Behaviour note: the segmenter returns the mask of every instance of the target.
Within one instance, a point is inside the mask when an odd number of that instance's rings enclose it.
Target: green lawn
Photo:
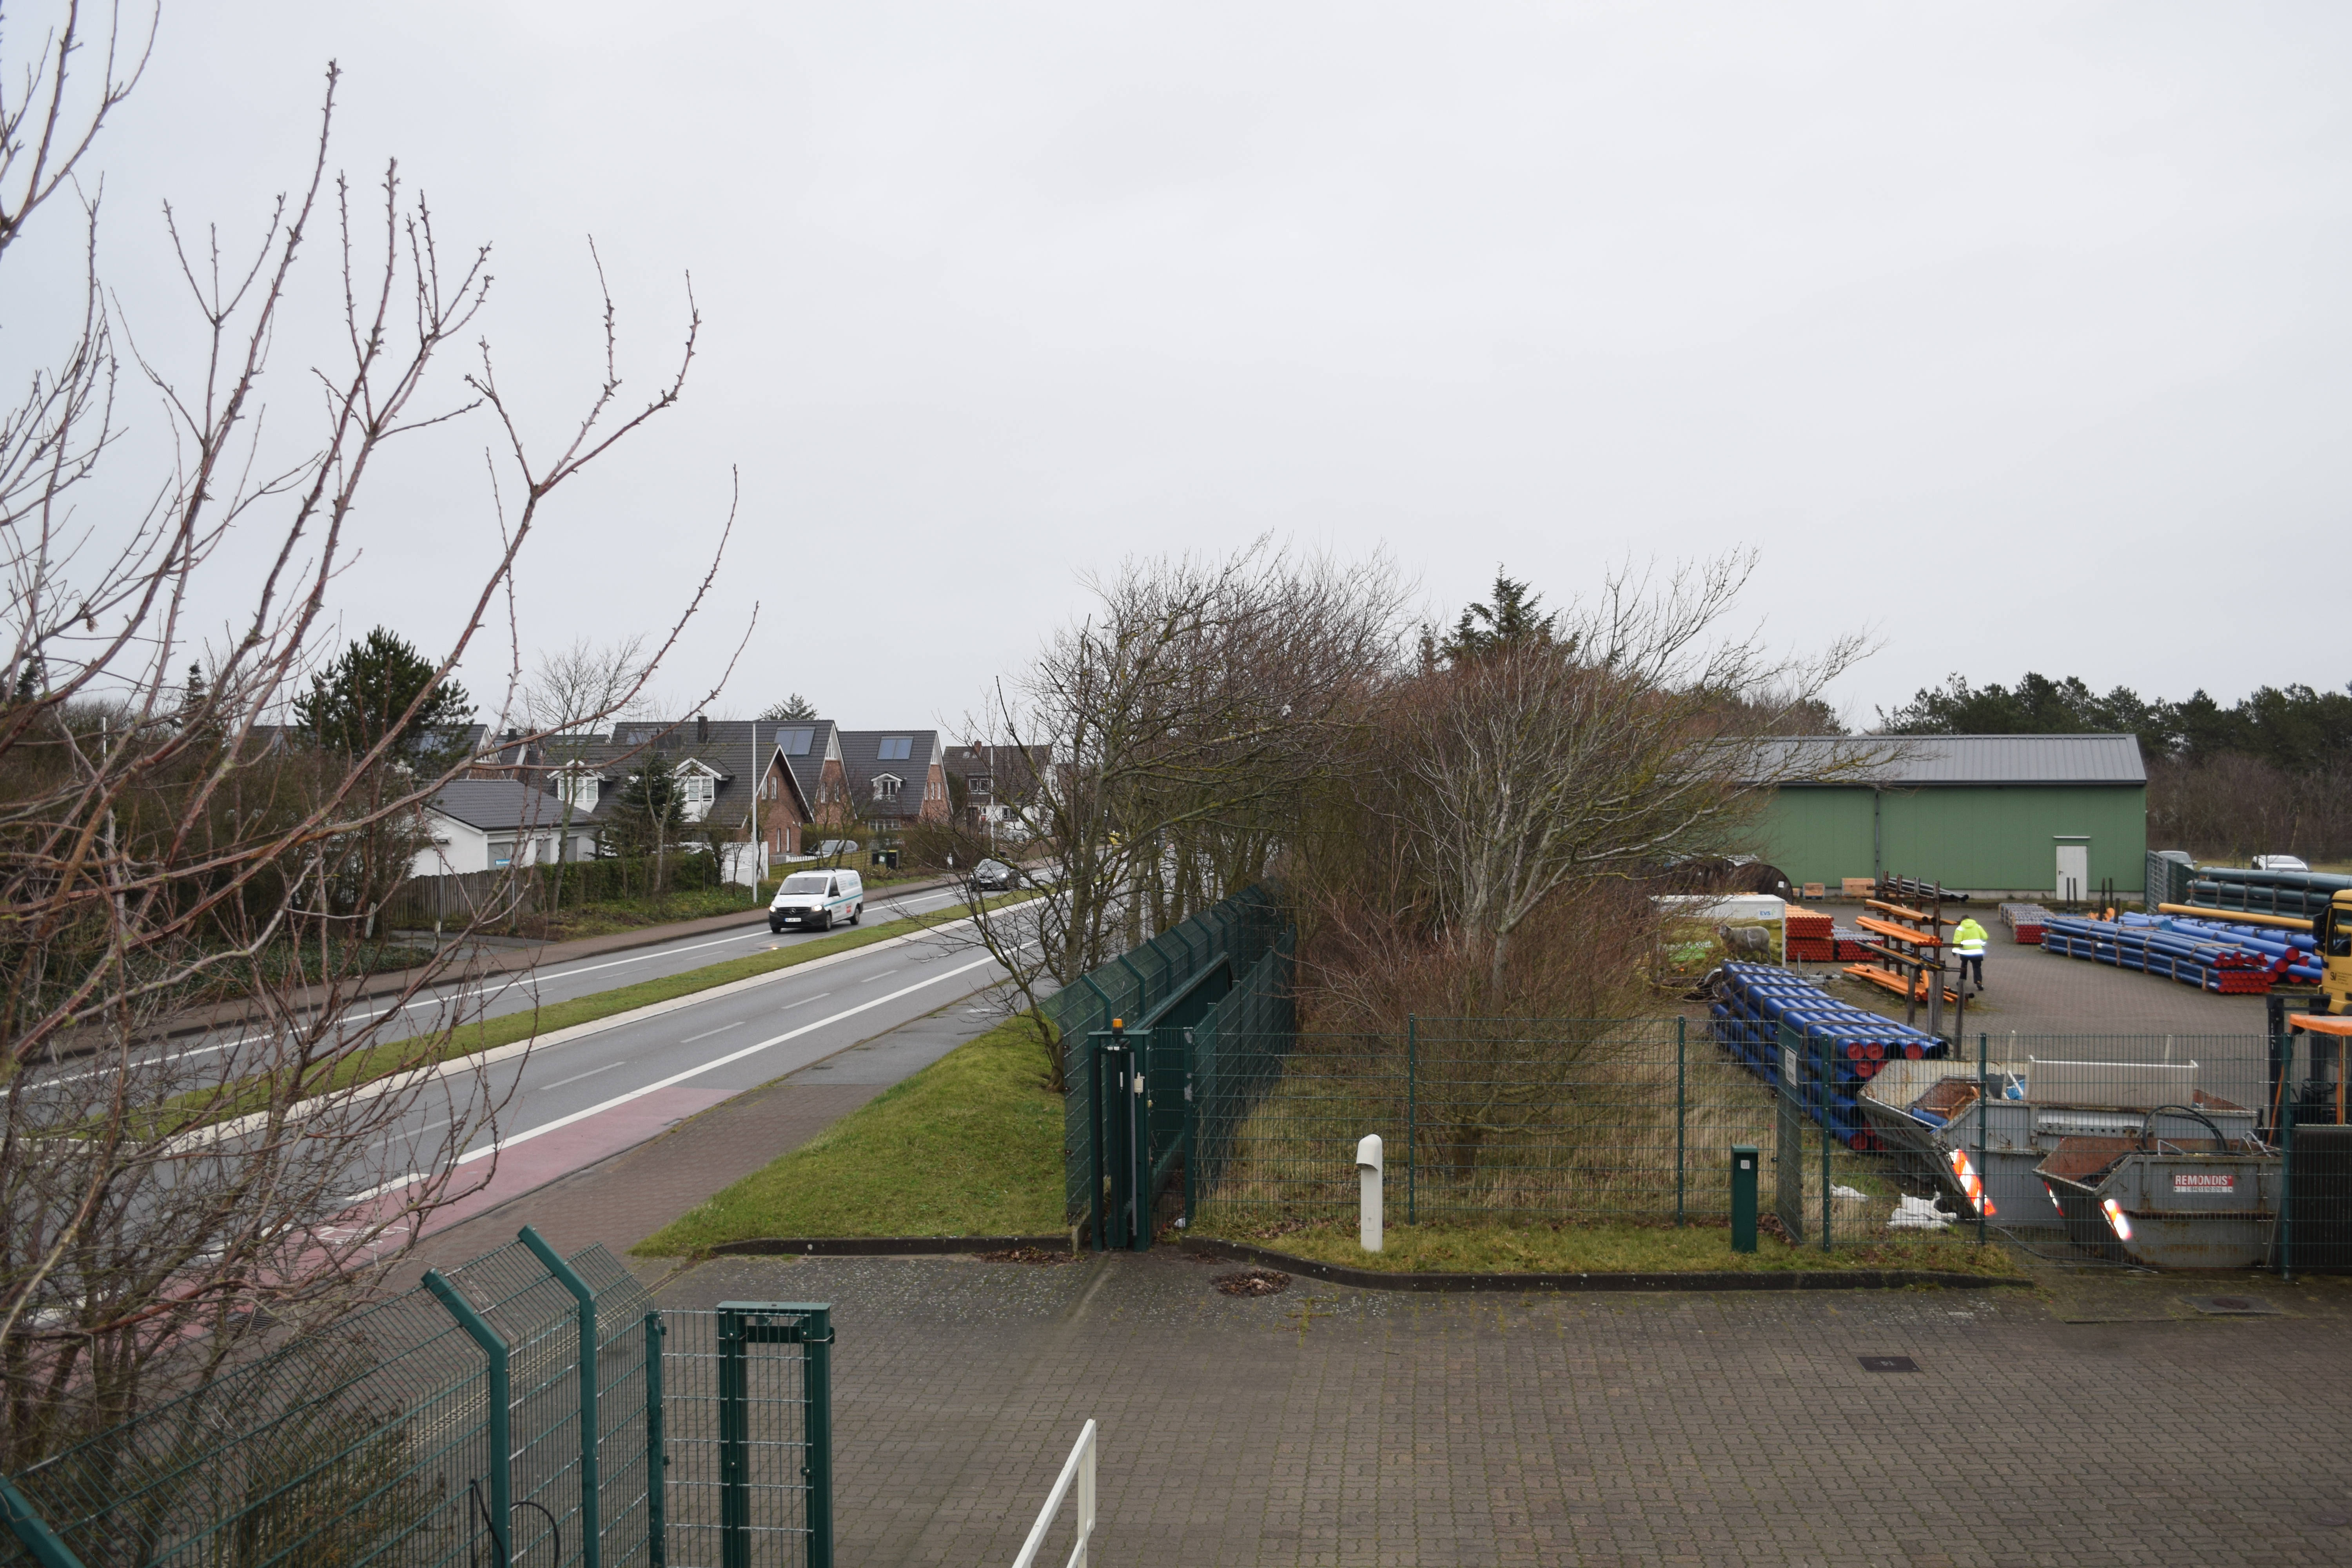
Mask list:
[[[1033,1023],[1024,1017],[1011,1019],[880,1095],[802,1146],[727,1188],[632,1249],[642,1257],[697,1255],[719,1243],[763,1237],[1047,1235],[1064,1231],[1063,1101],[1043,1088],[1045,1066]]]
[[[961,907],[836,932],[808,941],[574,999],[465,1025],[449,1033],[386,1041],[342,1056],[308,1090],[313,1094],[468,1056],[885,941],[965,918]],[[155,1135],[166,1135],[245,1114],[267,1103],[267,1091],[257,1086],[235,1082],[179,1096],[150,1113],[148,1126]],[[1024,899],[1025,893],[990,900],[992,905]]]
[[[1938,1238],[1832,1250],[1792,1247],[1769,1235],[1761,1236],[1755,1254],[1733,1253],[1727,1227],[1694,1226],[1682,1228],[1629,1224],[1566,1226],[1448,1225],[1390,1226],[1379,1254],[1361,1251],[1353,1222],[1320,1224],[1299,1229],[1204,1225],[1193,1233],[1199,1237],[1245,1242],[1324,1263],[1389,1272],[1661,1272],[1911,1268],[2014,1278],[2023,1274],[2005,1248]]]

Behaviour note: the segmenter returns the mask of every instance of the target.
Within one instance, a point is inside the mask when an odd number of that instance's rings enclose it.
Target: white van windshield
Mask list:
[[[828,892],[828,876],[816,873],[798,873],[787,877],[779,892],[785,894],[824,894]]]

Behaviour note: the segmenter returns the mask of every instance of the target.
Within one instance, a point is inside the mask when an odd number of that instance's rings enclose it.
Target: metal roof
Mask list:
[[[1761,742],[1759,773],[1779,783],[1802,784],[1808,773],[1819,770],[1821,784],[1898,786],[1987,784],[2141,785],[2147,780],[2137,736],[2126,733],[1812,737],[1796,737]]]

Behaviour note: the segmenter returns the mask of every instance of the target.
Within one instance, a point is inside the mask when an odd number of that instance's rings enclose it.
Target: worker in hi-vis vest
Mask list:
[[[1976,991],[1980,994],[1984,988],[1983,964],[1988,939],[1987,930],[1971,916],[1963,919],[1954,932],[1954,946],[1958,957],[1962,984],[1966,984],[1973,966]]]

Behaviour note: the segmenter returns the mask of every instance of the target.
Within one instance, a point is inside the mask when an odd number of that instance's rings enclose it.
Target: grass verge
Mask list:
[[[1034,1026],[1026,1016],[1008,1020],[871,1100],[806,1143],[717,1194],[632,1249],[638,1257],[697,1256],[723,1242],[777,1237],[1045,1235],[1064,1230],[1063,1104],[1045,1089]]]
[[[562,1002],[464,1025],[450,1032],[382,1042],[341,1056],[305,1090],[314,1095],[449,1061],[845,952],[875,944],[966,918],[959,907],[825,935],[784,948],[764,952]],[[152,1132],[167,1135],[254,1111],[269,1102],[265,1086],[232,1082],[217,1088],[191,1091],[162,1104],[152,1114]],[[992,906],[1028,897],[1018,893],[991,900]]]
[[[1726,1226],[1696,1225],[1682,1228],[1629,1224],[1531,1226],[1432,1224],[1387,1226],[1382,1252],[1369,1255],[1359,1248],[1354,1223],[1326,1222],[1297,1228],[1204,1224],[1192,1233],[1202,1237],[1249,1243],[1324,1263],[1384,1272],[1746,1272],[1907,1268],[2000,1277],[2021,1277],[2024,1272],[2004,1247],[1937,1239],[1839,1248],[1829,1253],[1790,1246],[1769,1235],[1760,1236],[1756,1254],[1734,1253]]]

